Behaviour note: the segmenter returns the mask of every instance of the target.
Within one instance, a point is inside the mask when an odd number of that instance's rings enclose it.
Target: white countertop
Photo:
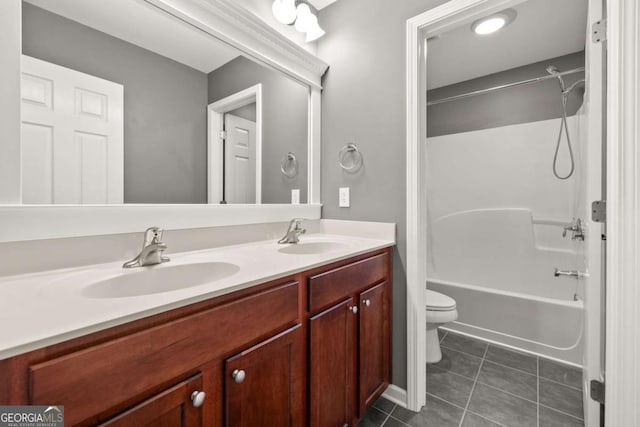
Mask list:
[[[157,266],[127,269],[122,269],[122,261],[34,273],[0,277],[0,360],[145,317],[250,287],[262,283],[367,252],[395,245],[395,240],[391,238],[358,237],[339,234],[316,233],[301,236],[301,242],[338,242],[337,247],[327,252],[316,254],[289,254],[278,251],[286,245],[278,245],[273,239],[182,253],[167,253],[171,261]],[[210,283],[164,292],[132,297],[102,298],[83,296],[83,290],[93,283],[121,275],[136,274],[145,269],[159,270],[179,265],[204,262],[227,262],[238,266],[237,272]]]

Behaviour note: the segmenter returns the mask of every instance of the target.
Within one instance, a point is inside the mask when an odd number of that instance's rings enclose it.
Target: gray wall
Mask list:
[[[251,121],[256,122],[256,103],[251,104],[247,105],[228,112],[228,114],[234,115],[245,119]]]
[[[207,95],[207,75],[162,56],[23,2],[23,53],[47,61],[124,85],[124,137],[125,141],[124,170],[124,200],[128,203],[207,203],[206,115]]]
[[[430,137],[529,122],[559,118],[562,114],[562,99],[558,79],[551,79],[542,82],[505,89],[490,93],[431,106],[427,109],[427,132]],[[483,89],[547,75],[545,68],[551,64],[556,66],[562,71],[584,66],[584,51],[554,58],[482,77],[428,91],[428,100],[435,100]],[[581,104],[584,92],[581,86],[570,93],[567,104],[567,115],[574,115]],[[578,79],[584,79],[584,72],[563,76],[567,88]]]
[[[308,88],[288,78],[277,72],[256,63],[244,57],[239,57],[208,74],[208,103],[214,102],[258,83],[262,83],[263,107],[263,148],[262,199],[263,203],[291,203],[291,189],[299,188],[301,204],[307,201],[307,116]],[[287,178],[280,171],[280,160],[290,151],[294,152],[298,158],[299,172],[296,178]]]
[[[405,266],[406,250],[405,97],[405,25],[407,19],[445,2],[445,0],[404,0],[400,1],[342,0],[320,11],[319,19],[327,34],[319,41],[318,55],[331,65],[323,80],[322,117],[322,186],[323,218],[397,222],[397,246],[394,252],[393,331],[393,383],[406,389],[406,281]],[[353,137],[363,154],[364,166],[357,174],[344,173],[337,163],[338,152]],[[351,187],[351,208],[338,208],[338,187]]]

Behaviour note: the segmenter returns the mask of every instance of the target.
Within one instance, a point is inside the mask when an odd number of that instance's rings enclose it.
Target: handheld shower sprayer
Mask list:
[[[580,84],[585,82],[584,80],[580,80],[574,83],[567,89],[565,87],[565,83],[561,73],[557,67],[553,65],[550,65],[545,68],[549,74],[558,78],[562,95],[562,115],[558,137],[553,160],[553,172],[556,177],[561,180],[565,180],[572,176],[575,168],[575,163],[571,141],[567,123],[567,117],[566,106],[569,93]],[[558,155],[562,137],[563,129],[566,135],[567,143],[570,159],[570,170],[566,175],[562,176],[557,172],[557,165]]]

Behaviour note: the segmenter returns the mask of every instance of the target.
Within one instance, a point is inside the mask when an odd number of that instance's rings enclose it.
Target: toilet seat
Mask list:
[[[433,291],[426,289],[426,300],[427,302],[426,309],[430,311],[450,311],[456,309],[456,303],[454,299],[446,295]]]

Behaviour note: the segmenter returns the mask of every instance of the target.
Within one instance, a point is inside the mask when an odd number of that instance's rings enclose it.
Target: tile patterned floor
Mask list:
[[[360,422],[358,427],[394,427],[398,426],[431,427],[583,427],[581,371],[575,368],[449,332],[444,332],[440,334],[443,358],[439,363],[427,366],[427,393],[426,406],[418,413],[406,410],[383,398],[379,399]]]

